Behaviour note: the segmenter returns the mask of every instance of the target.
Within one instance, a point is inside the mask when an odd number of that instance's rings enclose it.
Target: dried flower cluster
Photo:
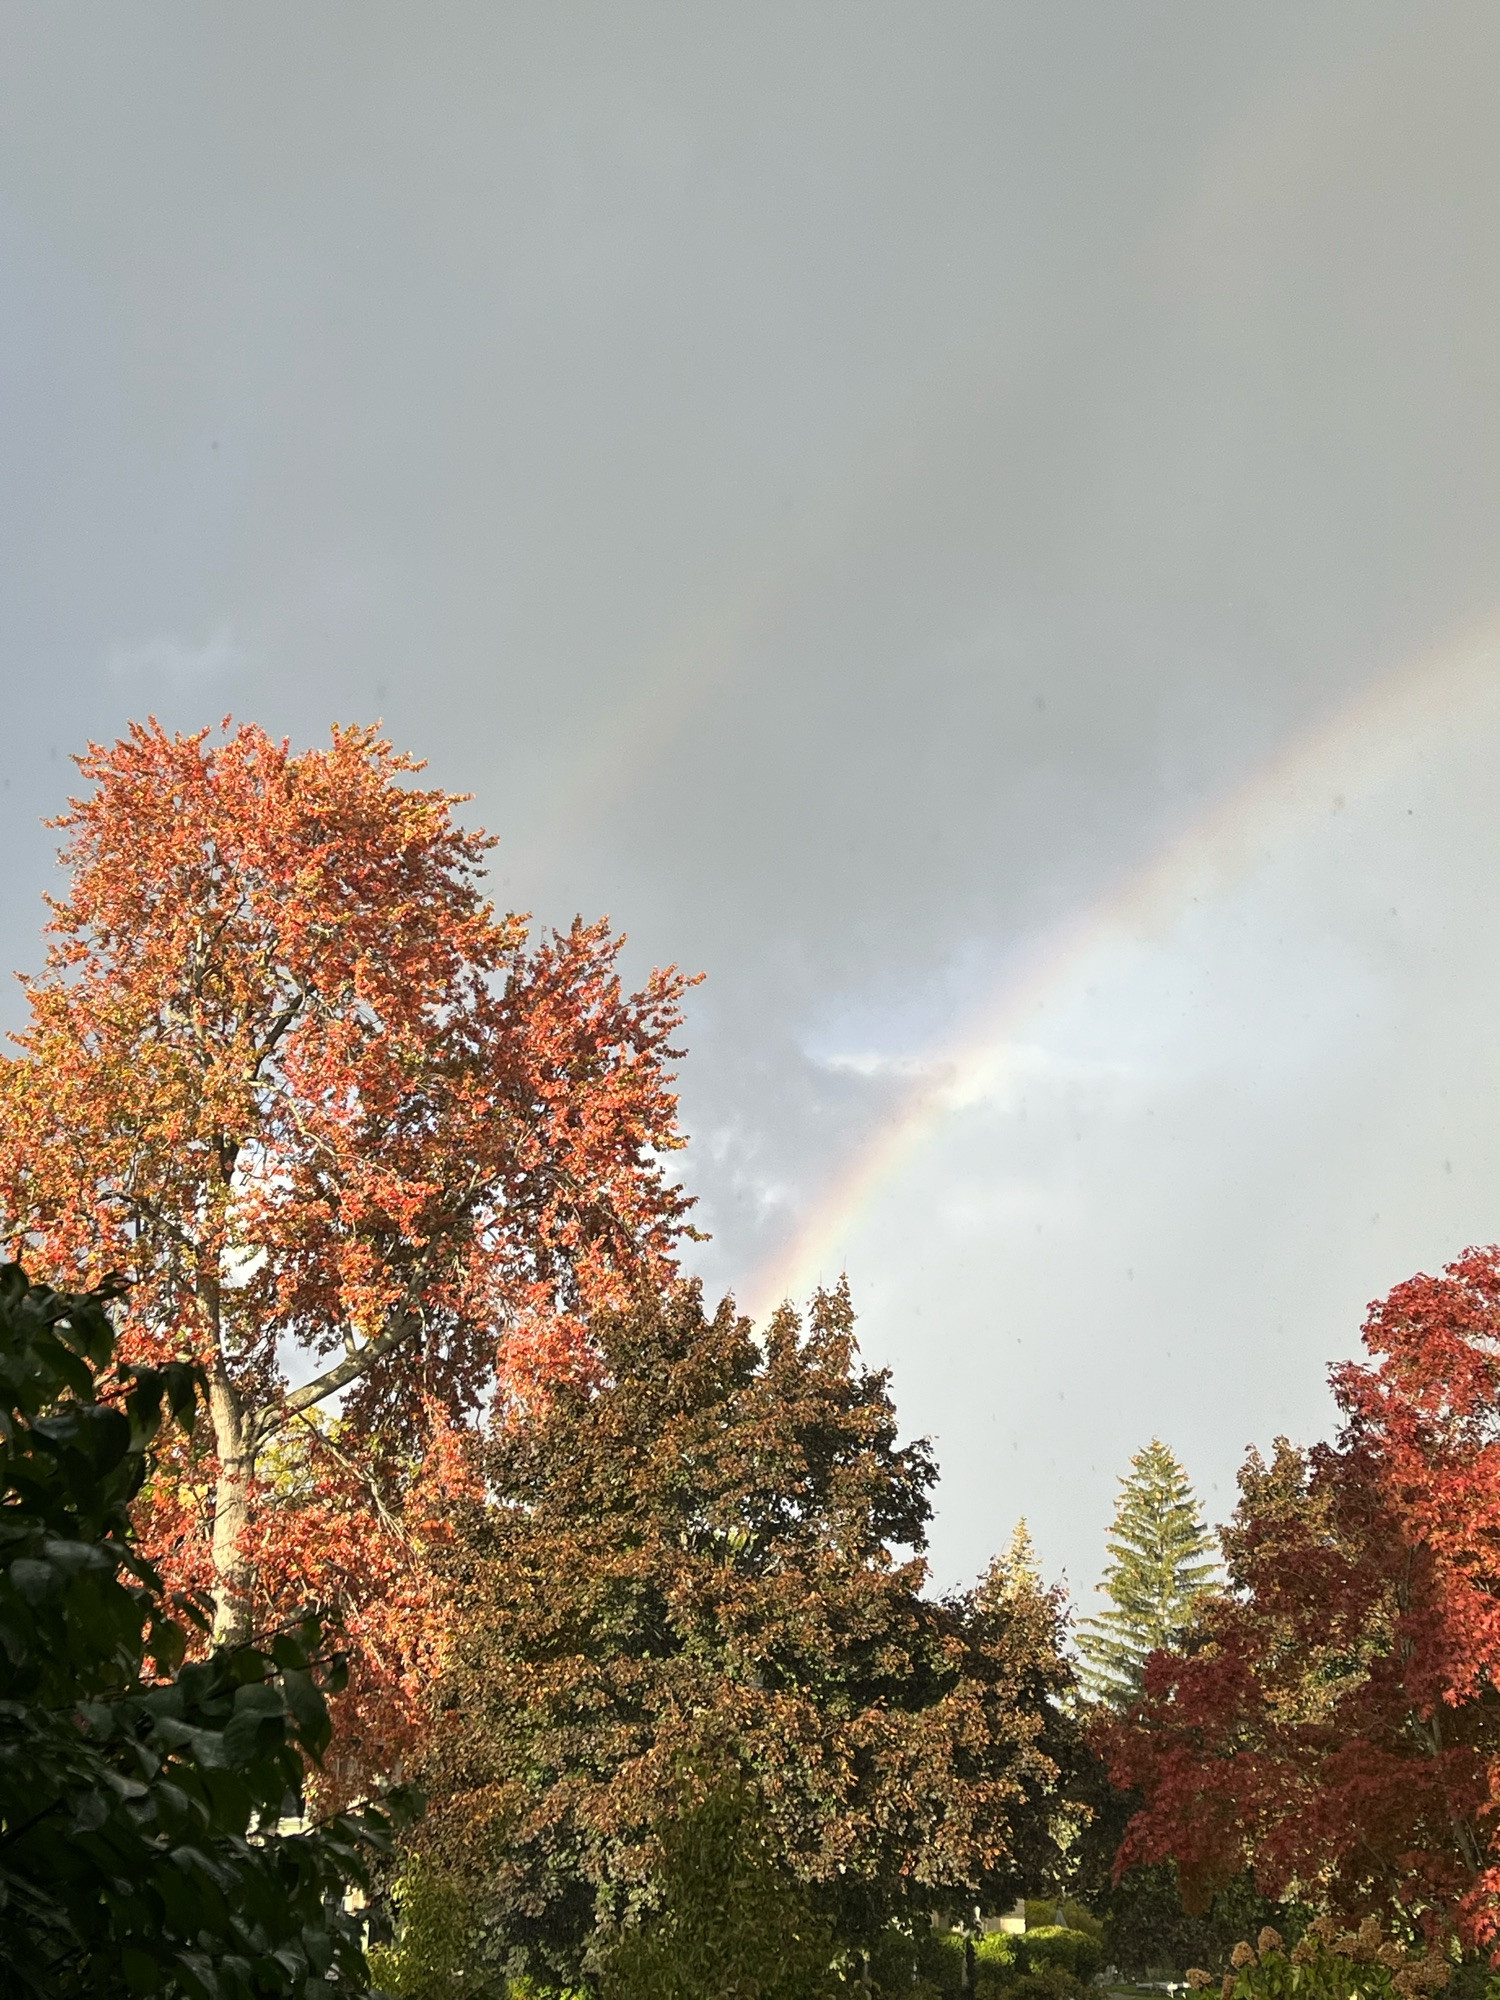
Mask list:
[[[1262,1930],[1254,1947],[1242,1940],[1231,1952],[1231,1969],[1220,1978],[1201,1968],[1189,1969],[1186,1982],[1197,1992],[1219,1984],[1222,2000],[1340,2000],[1365,2000],[1416,2000],[1447,1985],[1451,1967],[1438,1952],[1414,1953],[1386,1935],[1377,1917],[1368,1914],[1355,1930],[1345,1930],[1331,1914],[1317,1919],[1289,1953],[1280,1934],[1269,1927]]]

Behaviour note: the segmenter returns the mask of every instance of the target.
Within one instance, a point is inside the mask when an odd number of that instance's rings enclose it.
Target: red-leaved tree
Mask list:
[[[1339,1365],[1330,1374],[1344,1422],[1336,1442],[1301,1451],[1280,1440],[1269,1465],[1253,1453],[1242,1472],[1240,1505],[1224,1539],[1231,1589],[1205,1607],[1183,1652],[1154,1655],[1140,1704],[1100,1730],[1116,1782],[1145,1795],[1121,1851],[1120,1866],[1175,1858],[1187,1894],[1200,1900],[1248,1866],[1269,1895],[1296,1894],[1351,1918],[1400,1911],[1435,1937],[1456,1933],[1467,1946],[1494,1946],[1500,1922],[1500,1248],[1469,1251],[1437,1277],[1416,1276],[1371,1309],[1364,1332],[1371,1363]]]
[[[387,1649],[410,1648],[431,1609],[402,1550],[415,1533],[403,1510],[452,1459],[451,1436],[480,1408],[504,1345],[534,1372],[577,1364],[580,1315],[671,1271],[688,1204],[661,1161],[680,1142],[670,1068],[684,979],[668,970],[627,994],[616,973],[617,943],[601,923],[530,944],[523,918],[497,915],[480,889],[488,838],[457,823],[454,796],[408,784],[418,766],[367,729],[336,729],[329,747],[295,755],[254,727],[171,737],[153,722],[78,760],[91,789],[61,820],[72,887],[53,907],[47,968],[25,986],[31,1015],[16,1058],[0,1066],[0,1223],[36,1274],[75,1284],[119,1268],[131,1281],[122,1339],[132,1359],[185,1351],[204,1363],[211,1391],[212,1457],[167,1467],[149,1495],[158,1544],[177,1539],[176,1575],[213,1589],[219,1637],[236,1641],[284,1602],[329,1589],[355,1624],[381,1600],[398,1607]]]

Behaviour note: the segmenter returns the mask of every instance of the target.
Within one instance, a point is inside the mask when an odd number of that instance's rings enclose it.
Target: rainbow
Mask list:
[[[1430,754],[1445,730],[1500,694],[1500,618],[1492,613],[1433,648],[1390,668],[1256,768],[1206,814],[1179,832],[1148,861],[1091,906],[1041,939],[938,1060],[926,1068],[886,1120],[821,1194],[798,1228],[749,1288],[747,1308],[758,1321],[785,1299],[803,1299],[843,1270],[846,1244],[894,1182],[963,1108],[990,1095],[1025,1058],[1020,1036],[1042,1011],[1078,989],[1093,962],[1112,945],[1168,932],[1192,907],[1221,896],[1265,859],[1312,831],[1327,816]]]

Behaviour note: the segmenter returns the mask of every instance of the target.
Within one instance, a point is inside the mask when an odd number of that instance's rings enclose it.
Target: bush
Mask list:
[[[1086,1907],[1068,1897],[1042,1899],[1028,1898],[1024,1904],[1028,1930],[1058,1927],[1079,1931],[1102,1940],[1104,1926]]]
[[[1002,1932],[986,1933],[975,1942],[976,1977],[981,1976],[1004,1979],[1018,1970],[1017,1945],[1020,1941],[1016,1936]]]
[[[1103,1889],[1105,1959],[1131,1979],[1181,1978],[1188,1965],[1223,1965],[1237,1940],[1271,1927],[1295,1943],[1314,1912],[1295,1904],[1270,1901],[1260,1893],[1249,1873],[1233,1878],[1215,1895],[1207,1911],[1191,1916],[1183,1906],[1175,1866],[1169,1862],[1129,1869],[1119,1882]],[[1123,1837],[1123,1821],[1116,1842]]]
[[[444,1873],[422,1854],[413,1854],[390,1893],[398,1915],[398,1930],[393,1944],[372,1946],[367,1955],[375,1985],[394,2000],[464,2000],[483,1992],[485,1981],[475,1968],[477,1934],[471,1889],[460,1878]]]
[[[1015,1963],[1026,1973],[1059,1970],[1081,1985],[1087,1985],[1104,1964],[1104,1952],[1100,1940],[1080,1930],[1054,1925],[1031,1929],[1007,1941],[1015,1947]]]
[[[923,1954],[923,1970],[942,1994],[955,1994],[963,1990],[966,1941],[973,1946],[975,2000],[1059,2000],[1076,2000],[1102,1963],[1102,1949],[1095,1939],[1065,1927],[1051,1926],[1020,1934],[992,1932],[967,1941],[961,1932],[935,1933]]]
[[[1017,1974],[1005,1983],[996,1980],[991,1982],[995,1995],[1003,1995],[1005,2000],[1082,2000],[1085,1990],[1078,1980],[1061,1966],[1052,1965]]]
[[[961,1992],[965,1986],[966,1940],[962,1933],[949,1931],[933,1932],[928,1960],[930,1972],[941,1992],[947,1994]]]

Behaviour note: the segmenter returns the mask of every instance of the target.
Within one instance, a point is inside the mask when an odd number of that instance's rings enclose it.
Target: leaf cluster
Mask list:
[[[190,1422],[199,1385],[195,1368],[174,1362],[158,1369],[115,1366],[108,1288],[80,1296],[30,1284],[16,1264],[0,1268],[0,1961],[8,1994],[55,2000],[162,1994],[201,2000],[263,2000],[366,1990],[358,1921],[343,1902],[388,1843],[403,1800],[307,1830],[282,1830],[301,1815],[304,1775],[330,1738],[324,1692],[338,1680],[313,1622],[277,1634],[269,1643],[187,1660],[183,1619],[203,1621],[199,1606],[167,1599],[157,1573],[134,1547],[129,1507],[148,1474],[151,1449],[169,1415]]]

